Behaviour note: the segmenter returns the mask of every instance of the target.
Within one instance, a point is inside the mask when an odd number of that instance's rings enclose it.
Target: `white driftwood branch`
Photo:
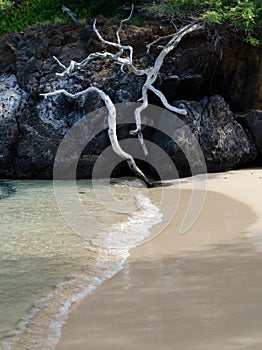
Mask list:
[[[152,46],[158,42],[162,40],[167,39],[173,37],[174,33],[164,36],[162,36],[158,38],[152,42],[146,45],[147,51],[147,55],[150,51],[151,47]]]
[[[181,29],[173,35],[171,39],[165,46],[159,54],[157,58],[153,67],[146,72],[147,78],[142,89],[142,98],[143,102],[141,106],[137,108],[135,112],[136,124],[136,129],[129,132],[134,135],[135,134],[141,134],[141,112],[148,107],[148,103],[147,90],[149,89],[155,93],[159,97],[166,108],[174,112],[182,115],[186,115],[187,113],[185,109],[181,109],[174,107],[169,104],[164,96],[160,91],[153,87],[153,85],[157,77],[164,60],[168,53],[174,49],[179,43],[185,35],[193,31],[197,30],[201,28],[201,24],[189,24]]]
[[[125,19],[123,19],[120,23],[119,27],[116,33],[117,41],[119,45],[121,45],[120,34],[121,28],[122,30],[123,23],[129,21],[131,18],[133,14],[134,6],[134,4],[132,4],[131,9],[129,16]]]
[[[62,8],[63,13],[67,13],[72,19],[73,21],[77,22],[78,20],[77,16],[73,13],[70,9],[63,5]]]
[[[112,147],[114,151],[118,156],[127,161],[130,167],[137,176],[141,179],[151,188],[152,184],[144,174],[138,167],[135,162],[133,156],[123,150],[120,145],[117,137],[116,128],[116,109],[110,97],[101,90],[95,87],[91,86],[84,90],[73,94],[64,89],[56,90],[52,92],[40,94],[42,96],[46,98],[52,96],[63,94],[71,98],[75,99],[85,94],[92,92],[94,92],[98,94],[104,102],[108,110],[108,124],[109,128],[108,133]]]
[[[121,43],[116,43],[108,41],[104,39],[103,38],[100,34],[96,27],[96,18],[93,24],[93,29],[95,32],[99,40],[105,45],[112,46],[117,48],[122,52],[124,52],[124,50],[129,50],[129,58],[131,64],[133,61],[133,47],[129,45],[121,45]]]
[[[129,132],[132,135],[139,135],[139,140],[146,156],[148,153],[145,146],[141,130],[142,125],[141,114],[142,111],[147,108],[148,104],[148,98],[147,93],[148,89],[154,92],[161,100],[165,107],[172,111],[181,115],[186,115],[186,110],[174,107],[169,104],[163,94],[158,90],[153,87],[153,85],[157,77],[164,60],[168,53],[174,49],[179,43],[185,35],[193,31],[201,28],[201,24],[190,24],[184,27],[177,32],[173,34],[169,42],[167,43],[159,54],[155,62],[154,66],[146,69],[138,69],[134,66],[133,61],[133,48],[129,45],[127,46],[121,45],[119,30],[117,34],[118,43],[109,42],[102,37],[96,27],[96,22],[94,22],[93,28],[99,40],[104,44],[113,46],[119,48],[120,51],[116,54],[114,58],[117,63],[123,64],[127,64],[133,73],[137,75],[146,75],[146,81],[143,86],[142,91],[142,105],[136,109],[135,113],[136,129]],[[125,50],[129,50],[129,57],[121,60],[121,56]]]
[[[157,78],[164,60],[168,53],[173,50],[177,46],[184,36],[192,32],[201,28],[201,24],[190,24],[182,28],[172,35],[165,36],[158,39],[147,45],[148,51],[152,45],[163,39],[171,38],[168,42],[162,49],[155,61],[154,66],[143,69],[137,68],[133,62],[133,47],[130,45],[121,45],[120,32],[124,22],[128,21],[133,14],[133,5],[129,17],[121,21],[119,28],[116,33],[116,38],[117,42],[111,42],[103,38],[96,27],[96,19],[93,24],[93,29],[98,39],[105,45],[118,49],[117,53],[103,52],[96,52],[91,54],[80,62],[71,61],[68,67],[64,65],[55,57],[56,62],[65,70],[61,73],[56,74],[62,76],[68,75],[76,69],[84,67],[91,61],[98,58],[109,58],[117,64],[121,65],[121,71],[126,66],[133,74],[140,76],[145,75],[146,79],[142,89],[141,105],[135,110],[134,115],[137,129],[130,131],[130,134],[137,135],[145,154],[148,154],[144,141],[142,133],[142,125],[141,114],[148,106],[148,89],[159,97],[165,107],[171,111],[185,116],[187,113],[186,109],[175,107],[169,104],[164,94],[153,86]],[[108,95],[98,88],[92,86],[84,90],[73,94],[63,89],[41,95],[45,97],[63,94],[71,98],[77,98],[82,95],[91,92],[96,92],[104,102],[108,110],[108,117],[109,135],[113,150],[123,159],[127,161],[130,167],[138,177],[145,181],[148,186],[152,185],[145,175],[137,166],[132,156],[121,149],[118,141],[116,131],[116,110],[113,103]]]
[[[153,92],[160,98],[164,106],[168,109],[173,112],[178,113],[182,115],[187,115],[187,113],[186,109],[184,109],[178,108],[169,104],[166,98],[162,92],[154,87],[155,86],[150,85],[146,87]]]
[[[66,70],[67,70],[67,67],[61,63],[61,62],[57,57],[53,56],[54,60],[63,68]]]
[[[65,67],[54,55],[53,57],[64,70],[62,73],[56,73],[57,76],[61,76],[62,77],[66,75],[70,75],[76,68],[80,68],[85,66],[86,65],[92,60],[98,58],[104,58],[109,57],[114,58],[114,55],[108,52],[103,53],[97,52],[89,55],[87,58],[80,62],[80,63],[73,60],[72,59],[68,67]]]

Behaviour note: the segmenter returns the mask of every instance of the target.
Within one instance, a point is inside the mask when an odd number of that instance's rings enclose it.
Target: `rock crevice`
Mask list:
[[[19,33],[13,33],[1,39],[0,48],[0,178],[52,178],[53,164],[59,144],[72,125],[89,113],[104,106],[97,95],[83,96],[75,101],[63,96],[43,100],[39,94],[61,88],[75,92],[87,88],[91,84],[104,90],[115,103],[137,101],[145,78],[122,72],[119,66],[114,65],[109,59],[90,62],[86,68],[68,77],[59,78],[54,74],[60,69],[53,58],[55,54],[63,64],[67,65],[71,59],[79,62],[91,52],[104,50],[89,26],[75,23],[47,25]],[[206,159],[208,171],[222,171],[249,164],[262,154],[261,114],[262,104],[261,76],[262,66],[262,54],[260,48],[252,48],[231,38],[226,38],[220,51],[216,52],[210,43],[210,34],[203,31],[184,39],[176,50],[166,58],[155,85],[165,94],[170,104],[183,103],[189,114],[183,119],[198,140]],[[154,26],[141,28],[129,25],[122,34],[122,42],[132,44],[136,49],[134,63],[141,67],[145,67],[152,63],[158,51],[157,47],[152,47],[149,55],[146,54],[146,44],[153,41],[159,35],[166,35],[171,29],[167,26],[157,30]],[[171,142],[157,131],[144,130],[151,141],[160,145],[174,161],[181,176],[189,175],[190,171],[183,155],[179,149],[179,141],[187,142],[186,130],[171,121],[170,126],[174,132],[177,142]],[[104,134],[96,135],[91,143],[87,146],[81,159],[81,176],[90,176],[94,162],[99,154],[110,144],[105,130]],[[98,22],[100,31],[110,40],[115,40],[116,25],[112,22],[101,18]],[[150,94],[149,103],[160,105],[159,100]],[[89,123],[96,123],[95,119]]]

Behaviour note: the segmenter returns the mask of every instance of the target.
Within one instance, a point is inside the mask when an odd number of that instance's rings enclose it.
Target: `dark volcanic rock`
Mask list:
[[[253,111],[249,111],[241,115],[237,116],[237,120],[245,127],[249,130],[252,136],[255,145],[259,154],[262,155],[262,110],[257,110]]]
[[[0,77],[0,177],[9,177],[13,175],[13,171],[12,167],[16,154],[17,145],[20,137],[19,132],[19,126],[17,118],[17,113],[23,103],[23,99],[26,98],[26,94],[19,87],[16,80],[15,76],[4,74]]]
[[[201,117],[200,126],[199,141],[207,162],[207,170],[213,172],[226,170],[243,165],[248,162],[252,162],[256,159],[257,153],[251,138],[249,138],[240,124],[238,124],[224,99],[219,96],[214,96],[209,99],[203,100],[204,109]]]
[[[104,106],[99,96],[94,93],[75,99],[71,99],[62,95],[43,99],[39,94],[62,88],[74,93],[92,85],[102,89],[115,103],[137,101],[141,95],[141,89],[146,77],[121,72],[121,67],[105,59],[90,62],[87,66],[71,75],[60,78],[54,74],[63,70],[54,59],[53,54],[67,67],[71,60],[80,61],[89,54],[96,51],[102,52],[105,48],[97,39],[90,26],[77,23],[46,25],[5,36],[0,43],[0,177],[39,178],[52,178],[54,158],[61,141],[73,125],[90,113]],[[261,153],[261,113],[256,111],[249,112],[236,121],[230,109],[239,112],[247,109],[262,108],[261,72],[262,68],[261,50],[242,43],[241,47],[230,38],[214,47],[210,39],[210,33],[201,32],[185,38],[177,48],[169,54],[164,63],[155,85],[164,92],[170,104],[176,100],[192,100],[193,102],[182,101],[188,112],[182,123],[170,121],[170,126],[176,142],[148,129],[143,130],[146,137],[159,144],[174,161],[181,175],[190,175],[188,161],[180,146],[185,145],[185,149],[195,150],[190,138],[191,133],[195,136],[201,146],[207,163],[208,171],[220,171],[237,167],[253,160],[257,154],[251,139],[256,143],[257,151]],[[122,43],[134,45],[135,51],[134,63],[139,67],[146,67],[153,64],[159,52],[157,46],[152,46],[150,55],[146,54],[146,44],[153,41],[160,35],[169,34],[173,27],[161,26],[138,28],[130,24],[121,34]],[[79,174],[84,177],[91,175],[92,167],[100,153],[109,145],[106,117],[93,116],[84,136],[95,137],[86,145],[83,139],[83,150],[79,162]],[[112,21],[101,17],[98,21],[99,30],[106,40],[114,40],[117,27]],[[149,101],[159,106],[159,99],[150,94]],[[192,158],[189,165],[196,169],[199,165],[197,159]],[[98,123],[103,131],[98,135],[92,133]],[[121,138],[128,137],[128,127],[121,130]],[[217,96],[211,96],[215,93],[220,93],[224,98]]]
[[[175,118],[169,118],[167,128],[173,131],[173,140],[156,130],[152,137],[152,141],[162,147],[175,163],[178,172],[180,176],[188,176],[192,174],[198,173],[198,168],[201,168],[199,162],[199,158],[194,156],[198,154],[198,143],[203,153],[206,163],[208,172],[218,172],[228,170],[242,165],[255,160],[257,155],[256,149],[251,139],[245,132],[241,125],[235,119],[227,104],[221,96],[213,96],[210,98],[205,98],[199,102],[194,102],[182,101],[188,113],[185,117],[179,119]],[[165,167],[163,160],[159,159],[158,164],[162,162]],[[168,173],[167,168],[166,176],[173,175]],[[195,139],[192,138],[192,133]],[[154,157],[154,155],[149,156]]]

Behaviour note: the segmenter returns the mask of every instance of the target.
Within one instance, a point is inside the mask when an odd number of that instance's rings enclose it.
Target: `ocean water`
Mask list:
[[[63,211],[57,204],[52,181],[0,181],[0,349],[53,350],[61,335],[61,331],[71,305],[94,291],[96,287],[119,271],[127,257],[129,249],[139,244],[148,236],[150,227],[161,220],[159,209],[146,197],[144,189],[135,181],[116,181],[110,185],[102,181],[97,186],[100,193],[105,193],[109,188],[112,195],[108,202],[94,191],[91,181],[82,180],[78,182],[76,188],[81,204],[85,210],[85,215],[72,206],[72,218],[82,225],[80,234],[65,219]],[[68,183],[60,183],[60,191],[67,190]],[[115,199],[119,208],[110,206]],[[129,210],[118,210],[125,207]]]

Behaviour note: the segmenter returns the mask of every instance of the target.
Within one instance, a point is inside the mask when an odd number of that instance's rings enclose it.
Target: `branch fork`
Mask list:
[[[140,101],[143,103],[135,110],[134,115],[137,129],[130,131],[130,135],[137,135],[145,155],[149,154],[143,139],[141,113],[148,107],[148,90],[152,91],[155,95],[159,97],[164,106],[169,110],[183,116],[187,114],[186,109],[175,107],[169,104],[164,94],[153,86],[164,60],[168,53],[178,46],[183,37],[193,31],[198,30],[202,27],[200,24],[190,24],[180,29],[175,33],[158,39],[147,45],[148,53],[152,45],[162,39],[171,38],[166,45],[162,47],[161,51],[157,57],[153,66],[143,69],[137,68],[133,62],[133,47],[130,45],[121,45],[120,33],[124,22],[128,21],[132,17],[134,6],[132,5],[131,11],[129,17],[121,21],[119,28],[116,33],[116,43],[104,39],[99,32],[96,26],[96,19],[93,24],[93,29],[96,34],[98,39],[105,45],[117,48],[118,52],[114,54],[109,52],[96,52],[92,53],[80,62],[71,61],[68,67],[61,63],[59,59],[54,57],[57,64],[65,70],[61,73],[55,73],[61,77],[71,74],[74,70],[86,66],[89,62],[98,58],[110,58],[117,64],[121,65],[121,70],[124,74],[124,67],[128,67],[131,72],[138,76],[146,75],[146,80],[142,88],[142,95]],[[71,98],[77,98],[82,95],[94,92],[98,94],[104,102],[108,110],[108,121],[109,129],[108,133],[114,152],[123,159],[127,161],[130,167],[136,175],[146,183],[150,188],[152,184],[137,166],[133,157],[122,149],[118,141],[116,131],[116,109],[110,97],[97,87],[91,86],[84,90],[73,94],[63,89],[57,90],[47,93],[41,94],[41,96],[48,97],[63,94]],[[122,57],[124,53],[126,57]]]

